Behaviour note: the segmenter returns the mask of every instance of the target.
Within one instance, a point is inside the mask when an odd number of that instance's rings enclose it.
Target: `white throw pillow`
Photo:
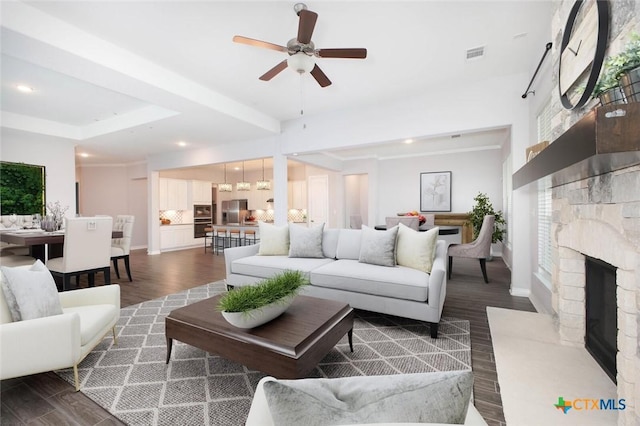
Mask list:
[[[14,321],[26,320],[62,314],[62,310],[55,282],[50,272],[41,261],[37,260],[30,269],[6,267],[1,267],[4,278],[2,282],[2,290]]]
[[[437,240],[440,228],[436,227],[424,232],[415,231],[400,222],[399,228],[396,252],[398,266],[399,265],[415,269],[430,273],[433,265]]]
[[[291,223],[289,226],[289,236],[290,240],[289,257],[296,258],[323,258],[322,240],[323,238],[324,223],[308,227]]]
[[[258,255],[272,255],[287,256],[289,253],[289,228],[287,225],[283,226],[277,226],[260,221],[259,224],[260,242]]]
[[[396,242],[398,230],[397,225],[387,230],[376,230],[365,225],[362,225],[362,235],[359,262],[392,267],[396,266]]]
[[[266,381],[263,386],[265,395],[274,424],[281,426],[345,424],[394,423],[430,423],[463,424],[469,406],[473,380],[472,371],[441,372],[340,378],[334,379],[313,379]]]

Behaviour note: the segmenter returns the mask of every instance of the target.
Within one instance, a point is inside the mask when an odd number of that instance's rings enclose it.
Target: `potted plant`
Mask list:
[[[628,102],[636,102],[640,101],[640,34],[633,32],[630,36],[629,40],[625,46],[625,50],[618,54],[619,71],[618,72],[620,85]]]
[[[505,221],[501,211],[495,211],[487,195],[483,193],[478,193],[478,195],[474,198],[475,204],[469,214],[469,223],[471,223],[473,227],[473,235],[474,241],[478,237],[485,215],[495,215],[495,222],[494,231],[492,235],[492,244],[503,240]]]
[[[625,97],[627,102],[636,102],[640,101],[640,34],[632,32],[623,51],[606,59],[603,66],[603,71],[600,78],[594,88],[593,97],[598,97],[602,105],[617,103],[625,103]]]
[[[309,283],[301,271],[285,271],[254,285],[241,287],[228,292],[220,299],[217,307],[227,321],[234,326],[241,328],[253,328],[272,320],[284,312],[291,304],[302,287]]]

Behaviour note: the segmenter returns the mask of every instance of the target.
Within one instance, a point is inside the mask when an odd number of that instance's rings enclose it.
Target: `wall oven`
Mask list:
[[[212,205],[204,204],[197,204],[193,206],[194,222],[194,238],[204,238],[207,231],[204,229],[211,227],[212,223]]]
[[[194,238],[201,238],[205,237],[207,231],[204,229],[209,228],[213,225],[212,224],[210,217],[209,219],[194,219]]]

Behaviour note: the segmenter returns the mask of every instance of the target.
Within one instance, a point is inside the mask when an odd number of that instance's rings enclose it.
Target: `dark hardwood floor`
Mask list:
[[[448,282],[444,315],[469,320],[471,326],[472,362],[475,381],[474,388],[475,405],[489,425],[504,425],[504,420],[491,339],[485,307],[491,306],[530,311],[535,311],[528,299],[513,297],[509,294],[510,273],[500,258],[487,263],[490,284],[483,283],[478,261],[454,259],[453,278]],[[0,382],[0,425],[122,425],[120,421],[54,374],[50,372]],[[131,262],[133,282],[129,282],[121,265],[121,278],[117,279],[112,270],[112,281],[121,285],[121,306],[128,306],[225,278],[224,258],[198,248],[148,256],[145,250],[132,251]],[[104,284],[102,276],[97,276],[96,285]],[[87,285],[86,280],[81,282],[82,287]]]

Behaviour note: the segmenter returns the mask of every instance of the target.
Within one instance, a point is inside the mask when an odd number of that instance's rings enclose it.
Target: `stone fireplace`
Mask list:
[[[553,187],[553,222],[552,235],[554,254],[554,267],[552,279],[552,303],[557,316],[557,326],[563,344],[584,347],[586,326],[585,313],[585,256],[601,260],[616,268],[617,322],[617,373],[616,377],[618,397],[626,400],[627,409],[618,413],[620,425],[640,425],[640,349],[638,335],[640,316],[637,311],[640,304],[640,166],[632,166]]]

